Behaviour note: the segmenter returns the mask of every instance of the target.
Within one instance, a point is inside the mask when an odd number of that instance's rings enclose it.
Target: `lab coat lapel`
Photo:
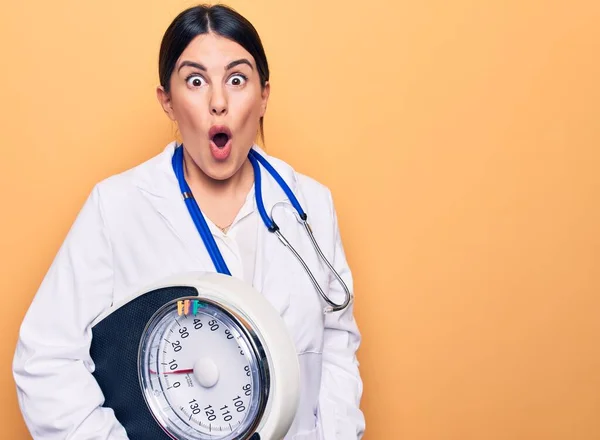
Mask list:
[[[173,142],[166,147],[163,153],[152,159],[153,162],[150,167],[139,167],[133,181],[142,194],[154,208],[158,214],[177,238],[182,248],[186,250],[190,257],[194,262],[193,266],[199,271],[215,272],[215,268],[182,197],[176,177],[172,168],[171,160],[176,144]]]

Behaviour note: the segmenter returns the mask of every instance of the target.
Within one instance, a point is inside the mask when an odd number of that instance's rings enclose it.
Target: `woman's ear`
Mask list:
[[[262,99],[260,116],[264,118],[265,112],[266,114],[267,105],[270,93],[270,83],[266,82],[262,90],[262,94],[261,95]]]
[[[156,90],[158,100],[167,116],[173,121],[176,121],[173,108],[172,106],[172,102],[170,94],[166,92],[163,86],[158,86]]]

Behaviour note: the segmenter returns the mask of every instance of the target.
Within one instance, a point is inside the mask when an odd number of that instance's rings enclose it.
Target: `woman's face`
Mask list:
[[[249,150],[255,142],[259,126],[260,118],[265,114],[269,93],[269,83],[262,89],[259,75],[254,58],[238,43],[211,33],[196,36],[190,43],[177,61],[170,80],[170,93],[166,93],[162,86],[158,88],[157,95],[165,111],[172,120],[176,121],[187,151],[198,167],[209,177],[216,180],[226,180],[238,171],[246,159]]]

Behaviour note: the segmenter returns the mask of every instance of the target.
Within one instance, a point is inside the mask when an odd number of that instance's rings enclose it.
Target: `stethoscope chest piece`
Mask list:
[[[281,317],[265,298],[250,286],[232,277],[216,273],[192,273],[170,278],[152,286],[99,318],[94,324],[92,331],[91,355],[95,365],[94,375],[105,397],[105,406],[112,408],[131,439],[227,440],[270,439],[283,438],[292,424],[298,403],[299,389],[299,366],[294,344]]]

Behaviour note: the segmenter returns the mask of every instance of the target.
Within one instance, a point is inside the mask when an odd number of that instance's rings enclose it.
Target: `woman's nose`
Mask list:
[[[220,91],[214,91],[210,104],[210,113],[216,116],[221,116],[227,113],[227,102],[224,92]]]
[[[211,112],[213,115],[220,116],[226,114],[227,110],[227,109],[226,105],[215,105],[211,107]]]

